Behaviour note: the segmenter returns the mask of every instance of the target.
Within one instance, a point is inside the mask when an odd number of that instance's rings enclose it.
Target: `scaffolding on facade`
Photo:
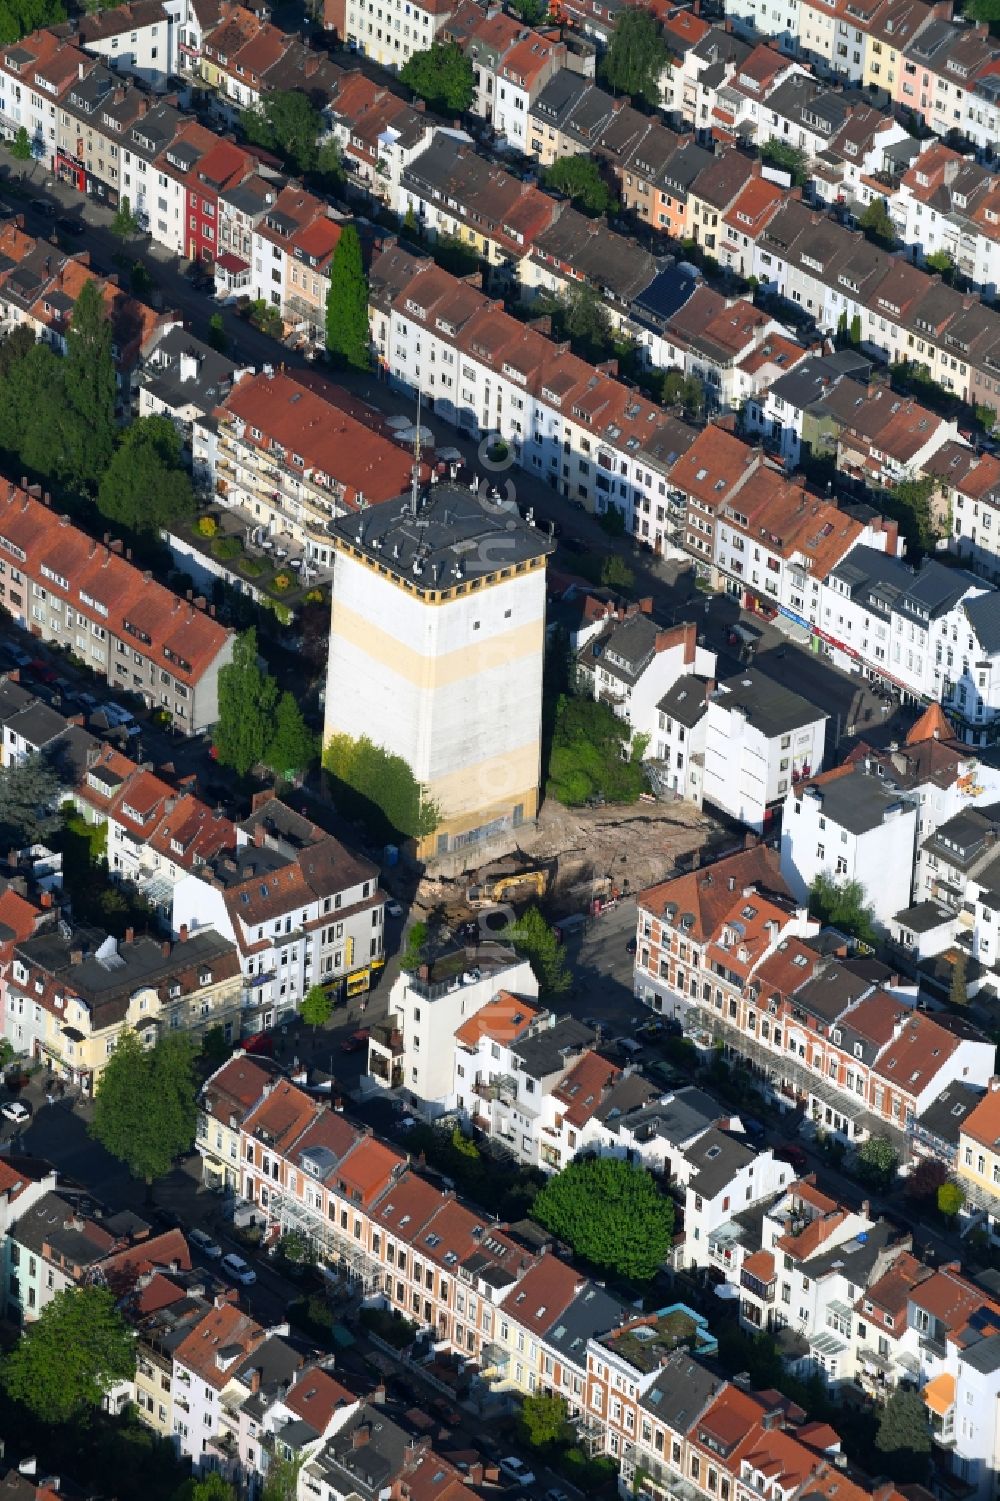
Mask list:
[[[846,1119],[855,1122],[867,1111],[864,1098],[833,1086],[819,1074],[789,1055],[778,1052],[732,1026],[713,1010],[699,1006],[697,1012],[700,1026],[732,1051],[748,1061],[772,1083],[790,1085],[802,1096],[810,1096],[840,1113]]]
[[[352,1280],[360,1283],[365,1293],[369,1293],[379,1284],[382,1270],[377,1258],[358,1240],[332,1220],[323,1216],[320,1211],[283,1189],[273,1185],[269,1190],[268,1216],[278,1223],[281,1232],[297,1230],[309,1238],[319,1258],[328,1265],[342,1269]]]

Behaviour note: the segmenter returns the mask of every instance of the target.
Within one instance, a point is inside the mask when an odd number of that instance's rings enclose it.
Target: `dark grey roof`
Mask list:
[[[619,1327],[629,1315],[630,1311],[624,1303],[596,1284],[588,1283],[543,1335],[545,1344],[579,1366],[586,1366],[588,1340]]]
[[[982,648],[990,654],[1000,653],[1000,594],[993,589],[970,599],[965,600],[964,609],[970,624]]]
[[[640,1140],[647,1141],[660,1138],[677,1146],[689,1141],[728,1114],[709,1094],[694,1085],[685,1086],[619,1118],[606,1121],[611,1131],[623,1125]]]
[[[593,1029],[571,1018],[563,1018],[553,1026],[512,1044],[511,1052],[520,1062],[520,1071],[535,1079],[540,1079],[566,1066],[568,1057],[580,1053],[594,1044],[596,1035]]]
[[[841,1242],[808,1259],[810,1274],[816,1279],[831,1271],[839,1271],[849,1283],[866,1286],[870,1274],[883,1250],[897,1232],[887,1221],[879,1220],[870,1229],[845,1242]]]
[[[188,405],[198,407],[205,416],[210,415],[231,390],[237,367],[236,362],[215,350],[177,324],[144,349],[146,363],[142,375],[142,383],[155,397],[172,410]]]
[[[709,680],[693,674],[686,674],[675,681],[671,688],[658,704],[658,710],[688,728],[694,727],[703,717],[707,710],[706,692]]]
[[[546,124],[559,125],[580,103],[587,91],[594,87],[591,81],[581,74],[572,71],[567,68],[561,68],[551,78],[531,106],[530,114],[544,120]]]
[[[917,1125],[922,1131],[954,1146],[958,1145],[960,1130],[968,1115],[984,1096],[986,1089],[960,1081],[952,1081],[917,1118]]]
[[[41,701],[37,700],[7,719],[5,727],[22,738],[27,744],[37,748],[45,747],[67,729],[67,720],[60,714]]]
[[[830,388],[848,376],[865,381],[873,363],[864,356],[856,356],[850,351],[840,351],[835,354],[822,357],[811,357],[800,362],[771,385],[770,392],[797,410],[803,410],[823,398]]]
[[[1000,1370],[1000,1334],[994,1334],[966,1346],[962,1353],[962,1359],[964,1363],[983,1373],[988,1374]]]
[[[110,1249],[101,1236],[100,1241],[87,1235],[83,1227],[94,1222],[83,1220],[74,1205],[60,1195],[49,1192],[17,1219],[16,1225],[11,1227],[10,1234],[22,1245],[41,1256],[47,1246],[70,1266],[85,1268],[107,1255]]]
[[[896,914],[893,920],[903,928],[918,934],[928,932],[953,920],[955,914],[941,903],[928,899],[903,910]]]
[[[333,535],[415,589],[438,590],[454,587],[460,580],[478,577],[546,555],[554,548],[548,535],[521,521],[516,509],[496,504],[466,488],[444,483],[426,488],[420,496],[415,516],[409,495],[328,523]]]
[[[712,703],[729,712],[738,712],[769,740],[829,717],[799,695],[758,671],[748,671],[726,680],[712,697]]]
[[[856,977],[840,963],[829,963],[795,990],[793,1005],[826,1022],[835,1021],[847,1007],[868,994],[872,987],[869,980]]]
[[[732,1134],[713,1127],[683,1152],[685,1159],[695,1171],[688,1185],[693,1192],[711,1200],[728,1185],[739,1171],[755,1159],[756,1152]]]
[[[887,787],[882,779],[860,767],[851,774],[820,783],[807,785],[802,796],[816,797],[821,803],[824,816],[839,827],[858,835],[873,830],[882,824],[890,810],[909,805],[910,800],[893,787]]]
[[[613,676],[631,685],[635,683],[654,656],[658,627],[648,615],[639,612],[625,620],[612,623],[594,640],[586,644],[577,656],[581,666],[593,669],[597,665]]]
[[[668,1356],[642,1398],[642,1405],[652,1412],[674,1433],[686,1433],[722,1385],[720,1378],[694,1359],[686,1349],[678,1349]]]
[[[406,1432],[386,1416],[384,1409],[366,1404],[333,1435],[307,1465],[309,1469],[316,1467],[327,1477],[332,1488],[341,1495],[356,1494],[367,1500],[388,1489],[402,1467],[407,1446],[410,1440]],[[367,1429],[367,1440],[356,1444],[355,1436],[359,1429]]]

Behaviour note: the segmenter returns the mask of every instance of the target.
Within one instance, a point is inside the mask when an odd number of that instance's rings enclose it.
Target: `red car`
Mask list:
[[[37,659],[30,661],[27,671],[42,682],[48,685],[55,684],[57,675],[54,670],[44,661]]]
[[[806,1173],[809,1169],[809,1158],[803,1147],[790,1143],[774,1147],[774,1155],[781,1160],[788,1162],[798,1173]]]
[[[345,1053],[353,1053],[361,1050],[367,1046],[370,1033],[365,1029],[361,1029],[352,1034],[340,1043],[340,1050]]]

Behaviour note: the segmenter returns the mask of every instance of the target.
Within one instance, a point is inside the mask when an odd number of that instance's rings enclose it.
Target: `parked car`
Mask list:
[[[524,1462],[516,1456],[507,1456],[500,1459],[499,1468],[504,1475],[520,1484],[527,1486],[534,1484],[536,1476]]]
[[[226,1274],[244,1286],[249,1286],[256,1282],[256,1273],[243,1258],[233,1252],[222,1257],[220,1267]]]
[[[204,1231],[196,1228],[190,1231],[187,1237],[189,1244],[210,1260],[218,1260],[222,1258],[223,1254],[222,1248]]]
[[[387,905],[386,909],[389,916],[393,918],[400,918],[403,914],[403,909],[400,903],[396,901],[390,901]]]
[[[774,1156],[779,1159],[788,1163],[799,1173],[806,1173],[809,1169],[809,1156],[803,1148],[793,1143],[789,1143],[774,1147]]]
[[[7,1120],[20,1124],[30,1119],[31,1109],[27,1104],[21,1101],[16,1100],[4,1102],[0,1107],[0,1116]]]
[[[86,232],[86,226],[82,220],[69,218],[68,216],[60,216],[56,222],[56,227],[59,232],[76,237],[83,236]]]
[[[627,939],[626,950],[629,955],[635,955],[637,948],[637,941],[634,935]]]
[[[367,1046],[369,1034],[365,1028],[353,1033],[340,1043],[340,1050],[344,1053],[355,1053]]]
[[[47,218],[55,218],[57,210],[55,205],[44,199],[37,198],[31,200],[31,208],[37,213]]]
[[[26,670],[35,678],[47,685],[55,684],[57,674],[49,664],[41,659],[32,659],[28,664]]]

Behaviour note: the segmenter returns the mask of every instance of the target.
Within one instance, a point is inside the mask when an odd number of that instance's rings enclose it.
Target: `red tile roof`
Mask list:
[[[0,537],[7,553],[23,554],[24,571],[41,580],[40,568],[46,566],[45,587],[95,624],[128,641],[129,647],[187,683],[196,684],[227,648],[233,634],[207,614],[182,600],[114,551],[91,539],[79,528],[12,483],[0,497]]]
[[[501,1042],[511,1042],[521,1037],[531,1026],[540,1014],[539,1008],[507,991],[499,991],[494,999],[465,1021],[455,1032],[455,1041],[474,1049],[482,1038],[488,1037]]]
[[[585,1278],[553,1254],[543,1254],[529,1269],[506,1298],[503,1306],[505,1311],[511,1313],[518,1324],[535,1334],[541,1334],[551,1327],[586,1284]]]
[[[688,914],[693,920],[687,931],[694,941],[703,943],[715,932],[721,919],[732,906],[734,890],[752,886],[780,895],[790,895],[780,872],[780,863],[774,851],[761,845],[725,858],[713,864],[649,888],[640,893],[637,901],[639,909],[659,920],[668,904],[674,911],[668,922],[675,926]]]
[[[236,1306],[227,1303],[208,1311],[176,1348],[174,1358],[178,1364],[194,1372],[208,1385],[220,1390],[226,1386],[240,1360],[251,1354],[266,1336],[263,1328]]]
[[[1000,1151],[1000,1088],[991,1087],[966,1118],[961,1128],[961,1132],[994,1151]]]

